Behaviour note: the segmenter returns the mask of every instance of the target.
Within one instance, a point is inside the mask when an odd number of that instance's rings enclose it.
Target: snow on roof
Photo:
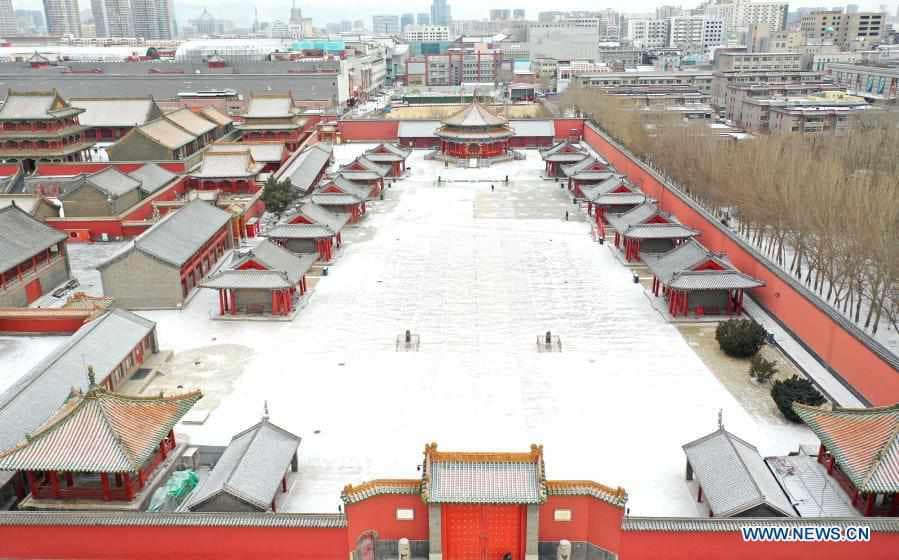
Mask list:
[[[20,208],[10,205],[0,208],[0,274],[67,238],[63,232],[50,227],[38,220]]]
[[[148,194],[152,193],[171,182],[171,181],[178,176],[153,162],[145,164],[139,168],[127,174],[139,181],[141,191]]]
[[[332,146],[328,143],[319,143],[306,148],[297,155],[277,172],[277,176],[280,180],[289,179],[295,187],[304,192],[313,187],[315,182],[323,170],[329,163],[332,156]]]
[[[717,431],[683,446],[684,452],[702,488],[710,509],[718,517],[731,517],[760,505],[767,505],[792,518],[797,515],[789,500],[755,447],[722,428]]]
[[[84,126],[102,127],[106,126],[115,127],[125,127],[142,125],[159,115],[159,110],[153,98],[72,98],[70,102],[72,106],[85,110],[79,117],[79,122]]]
[[[269,422],[267,418],[263,418],[262,422],[234,436],[208,477],[193,494],[188,508],[194,511],[220,494],[226,494],[248,503],[264,511],[269,510],[282,479],[293,459],[301,442],[301,438]]]
[[[285,144],[278,142],[259,142],[255,143],[235,142],[228,142],[214,144],[208,147],[207,152],[233,152],[236,150],[248,149],[252,155],[252,159],[257,162],[279,162],[283,159],[285,150]]]
[[[204,118],[187,108],[183,108],[178,110],[165,114],[165,118],[183,129],[196,136],[200,136],[215,129],[217,125],[213,122]]]
[[[69,395],[73,387],[86,392],[89,388],[87,365],[92,366],[100,381],[107,377],[155,327],[155,323],[138,315],[122,309],[114,309],[84,325],[63,344],[47,356],[24,376],[0,395],[0,449],[8,449],[25,438],[25,434],[33,432],[57,410]]]
[[[276,94],[254,94],[249,101],[247,112],[244,116],[248,118],[276,118],[293,117],[296,113],[292,99],[289,94]]]

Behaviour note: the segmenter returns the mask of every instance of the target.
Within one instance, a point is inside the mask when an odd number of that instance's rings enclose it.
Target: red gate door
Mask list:
[[[443,541],[444,559],[449,560],[503,560],[506,554],[510,553],[513,560],[522,560],[522,542],[524,509],[521,505],[443,504],[442,508],[443,512]]]
[[[26,297],[27,303],[31,303],[41,297],[43,293],[41,283],[39,278],[35,278],[34,280],[29,283],[25,286]]]

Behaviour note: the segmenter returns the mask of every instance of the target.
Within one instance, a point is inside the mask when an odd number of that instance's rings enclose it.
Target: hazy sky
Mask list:
[[[454,19],[487,19],[490,8],[525,8],[528,19],[535,19],[538,11],[555,10],[595,10],[610,8],[628,13],[653,11],[656,6],[663,4],[681,5],[685,7],[693,7],[699,4],[699,0],[660,2],[656,0],[611,0],[600,2],[585,0],[561,0],[553,3],[542,0],[487,0],[449,0]],[[297,6],[301,8],[306,17],[312,17],[317,25],[348,19],[363,19],[369,27],[373,14],[399,14],[409,12],[429,12],[431,0],[297,0]],[[205,0],[175,0],[175,11],[178,22],[194,18],[205,7],[216,16],[233,20],[237,25],[252,21],[254,4],[258,10],[260,20],[287,19],[292,0]],[[790,3],[790,7],[817,6],[828,7],[844,5],[844,2],[817,0],[800,0]],[[41,9],[43,0],[12,0],[15,8]],[[876,9],[882,2],[878,0],[850,1],[859,5],[863,9]],[[885,0],[890,14],[895,14],[897,0]],[[79,0],[80,10],[90,9],[90,0]]]

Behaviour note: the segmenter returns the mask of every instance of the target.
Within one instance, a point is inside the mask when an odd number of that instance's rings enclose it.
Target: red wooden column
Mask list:
[[[64,475],[66,482],[67,487],[71,487],[74,486],[74,480],[73,473],[71,472],[65,472]]]
[[[224,314],[224,302],[223,293],[221,289],[218,289],[217,292],[218,294],[220,316]]]
[[[57,499],[61,498],[58,472],[54,470],[48,473],[51,489],[51,495]]]
[[[134,496],[134,491],[132,486],[131,473],[123,473],[123,480],[126,500],[132,500]]]
[[[25,472],[29,487],[30,492],[33,498],[37,498],[39,493],[39,487],[37,479],[34,472],[29,470]]]
[[[159,450],[163,461],[167,458],[167,454],[166,441],[164,438],[160,443]]]
[[[236,298],[236,291],[233,289],[229,289],[228,291],[230,295],[230,309],[231,315],[236,315],[237,311]]]
[[[111,493],[108,474],[104,472],[105,473],[100,473],[101,486],[102,492],[102,496],[104,501],[111,501]]]

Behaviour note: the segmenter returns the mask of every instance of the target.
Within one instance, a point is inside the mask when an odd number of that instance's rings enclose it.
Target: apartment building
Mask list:
[[[799,83],[813,81],[821,81],[823,77],[822,73],[806,71],[772,71],[758,70],[760,71],[713,72],[711,78],[711,103],[718,110],[726,109],[731,90],[727,87],[731,84]]]
[[[683,48],[686,52],[708,54],[713,47],[723,44],[724,32],[724,25],[721,19],[707,17],[702,15],[682,16],[670,18],[669,35],[668,45]]]
[[[450,40],[450,34],[449,27],[445,26],[431,25],[406,25],[403,30],[403,39],[408,42],[423,42],[446,41]]]
[[[802,17],[800,24],[800,31],[809,39],[832,39],[835,44],[845,49],[860,45],[865,45],[883,42],[887,34],[886,14],[878,12],[867,12],[845,13],[841,11],[816,11]]]
[[[626,37],[636,48],[655,48],[668,46],[670,31],[670,21],[666,19],[633,19],[627,21],[627,28]]]
[[[715,57],[715,67],[717,71],[724,72],[771,71],[797,71],[803,69],[800,53],[754,52],[750,53],[744,52],[718,52]]]

